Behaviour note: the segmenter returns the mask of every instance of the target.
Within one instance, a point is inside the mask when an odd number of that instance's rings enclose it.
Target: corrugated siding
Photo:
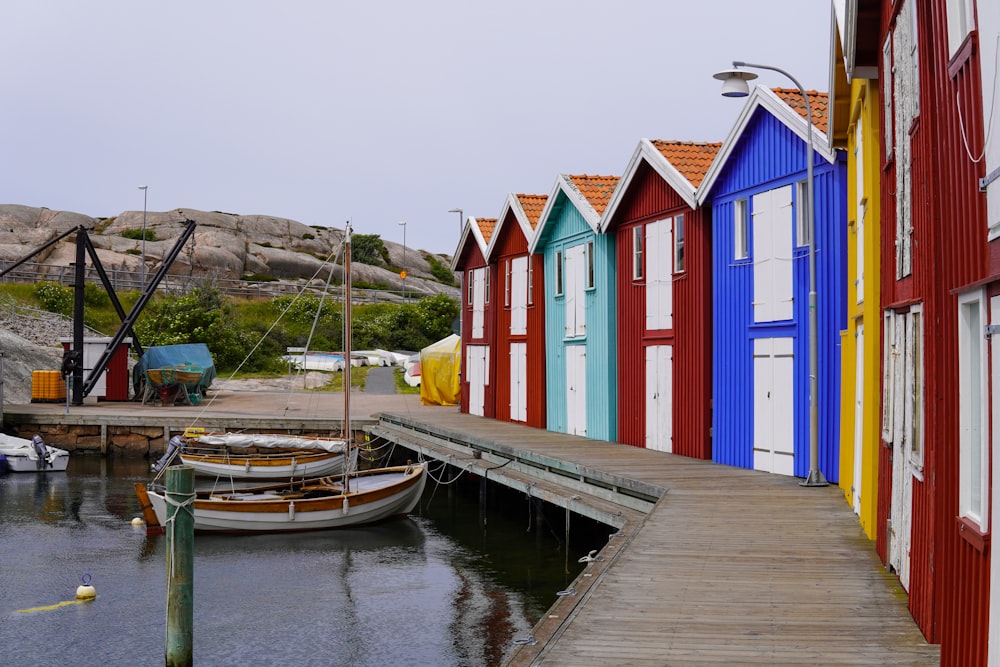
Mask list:
[[[465,244],[460,260],[456,267],[462,274],[460,301],[461,315],[461,350],[460,357],[463,367],[466,356],[466,348],[472,339],[472,320],[473,316],[472,307],[468,302],[469,285],[473,278],[472,274],[473,270],[483,267],[486,263],[481,251],[476,243],[470,241]],[[469,386],[467,376],[463,369],[460,376],[460,412],[468,414],[469,410]]]
[[[547,364],[546,381],[546,402],[547,428],[559,432],[567,432],[566,367],[564,330],[565,320],[565,296],[555,296],[555,256],[557,250],[565,251],[590,239],[595,240],[595,289],[585,292],[587,358],[586,365],[587,437],[614,441],[617,437],[617,370],[615,302],[614,236],[594,234],[581,215],[572,205],[565,205],[565,196],[559,193],[564,205],[553,208],[553,218],[546,222],[546,240],[541,250],[544,255],[546,355]]]
[[[646,416],[645,378],[645,347],[652,344],[673,346],[673,453],[701,458],[711,458],[710,414],[711,325],[710,312],[711,280],[711,228],[702,211],[692,211],[679,195],[647,164],[643,163],[637,171],[610,227],[617,237],[618,297],[618,361],[619,365],[618,440],[626,444],[644,447]],[[673,276],[673,329],[647,333],[645,329],[645,280],[633,280],[633,231],[636,225],[678,214],[685,214],[685,273]]]
[[[985,204],[976,184],[983,165],[974,163],[966,151],[961,124],[973,154],[982,149],[983,137],[978,49],[957,71],[949,72],[946,3],[918,3],[920,90],[920,117],[911,131],[912,144],[914,265],[912,277],[895,281],[895,174],[898,164],[886,163],[882,181],[883,238],[881,255],[883,270],[882,297],[884,305],[914,301],[923,302],[925,327],[924,386],[925,444],[924,483],[914,484],[910,595],[909,608],[928,640],[941,643],[941,665],[980,665],[986,663],[988,619],[989,557],[963,538],[958,526],[959,469],[957,289],[994,274],[998,267],[992,264],[986,237]],[[887,518],[891,464],[880,466],[879,520]],[[883,0],[883,42],[891,27],[893,2]],[[886,558],[881,538],[879,556]],[[962,108],[961,121],[955,105]]]
[[[495,395],[497,420],[511,421],[511,405],[510,383],[511,379],[510,346],[512,342],[526,342],[527,366],[526,382],[527,424],[539,428],[545,428],[545,393],[544,284],[543,256],[534,254],[528,258],[533,268],[533,296],[527,310],[527,335],[510,335],[511,310],[504,305],[505,286],[501,284],[499,290],[496,342],[497,354],[495,358],[496,372]],[[511,212],[511,219],[502,222],[493,255],[499,280],[505,280],[506,263],[516,258],[528,255],[527,241]]]
[[[753,328],[753,260],[733,261],[733,200],[802,181],[806,176],[805,143],[773,116],[761,110],[748,128],[715,185],[712,210],[713,266],[713,461],[752,468],[753,404],[746,399],[753,389],[752,336],[794,336],[794,428],[795,476],[806,477],[809,471],[809,438],[808,249],[798,245],[793,251],[794,296],[793,319],[789,324]],[[840,332],[846,325],[846,211],[846,164],[842,156],[831,166],[818,157],[814,172],[816,227],[817,300],[819,396],[819,468],[829,481],[836,483],[839,475],[840,379]]]
[[[977,156],[984,138],[980,68],[977,49],[959,70],[948,73],[947,20],[945,2],[931,3],[923,16],[925,30],[941,25],[940,34],[930,35],[920,43],[928,52],[920,65],[935,70],[922,79],[925,97],[921,101],[921,126],[913,139],[919,135],[923,172],[933,214],[920,238],[933,238],[928,256],[919,258],[926,273],[928,291],[933,290],[933,313],[942,324],[940,334],[928,337],[928,368],[933,368],[934,384],[926,387],[938,407],[932,410],[935,457],[937,490],[933,502],[928,503],[928,523],[936,522],[941,533],[935,540],[943,549],[934,555],[934,569],[927,577],[938,576],[932,600],[920,601],[934,607],[941,638],[941,665],[986,665],[989,607],[989,554],[972,547],[962,536],[957,523],[959,490],[959,440],[957,376],[957,297],[950,291],[990,275],[986,234],[987,225],[985,199],[978,190],[978,177],[982,176],[982,164],[974,163],[966,150],[961,123],[970,148]],[[961,120],[955,104],[962,108]],[[994,40],[995,34],[982,37]]]

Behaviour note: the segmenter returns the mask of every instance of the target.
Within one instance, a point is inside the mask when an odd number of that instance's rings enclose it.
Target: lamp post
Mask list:
[[[459,213],[459,235],[461,236],[464,220],[464,211],[459,208],[452,208],[454,209],[449,209],[448,213]]]
[[[406,300],[406,280],[407,276],[406,267],[406,222],[401,220],[398,224],[402,226],[403,230],[403,263],[402,271],[400,272],[403,284],[403,299]]]
[[[148,185],[142,185],[137,187],[144,192],[143,224],[142,229],[141,269],[141,292],[144,292],[145,288],[145,278],[146,242],[146,221]]]
[[[807,93],[799,81],[785,70],[767,65],[733,61],[733,69],[715,73],[714,78],[723,81],[722,95],[728,97],[746,97],[749,93],[748,81],[757,78],[757,74],[740,69],[741,67],[774,71],[787,77],[796,87],[802,96],[806,109],[807,132],[806,151],[807,172],[806,199],[805,204],[809,234],[808,252],[809,264],[808,324],[810,407],[810,471],[802,486],[818,487],[827,486],[828,482],[819,468],[818,427],[818,329],[815,248],[816,234],[814,208],[814,185],[813,162],[814,157],[813,126],[810,101]]]

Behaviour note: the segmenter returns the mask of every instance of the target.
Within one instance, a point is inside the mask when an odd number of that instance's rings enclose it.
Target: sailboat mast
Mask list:
[[[350,461],[352,436],[350,418],[351,368],[352,307],[351,258],[351,241],[352,229],[349,221],[345,227],[344,254],[344,310],[343,314],[344,324],[344,338],[343,342],[344,356],[344,411],[345,463],[343,467],[343,483],[345,494],[348,490],[348,462]]]

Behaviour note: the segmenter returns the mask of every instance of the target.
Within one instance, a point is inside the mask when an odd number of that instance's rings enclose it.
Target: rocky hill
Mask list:
[[[330,272],[325,260],[340,247],[344,235],[341,229],[309,226],[289,219],[258,215],[243,215],[182,209],[163,212],[145,212],[147,237],[143,250],[143,211],[127,211],[111,218],[93,218],[77,213],[16,205],[0,205],[0,260],[16,261],[68,230],[85,226],[105,270],[118,276],[131,274],[138,285],[145,251],[147,277],[157,271],[191,219],[197,224],[193,237],[189,239],[170,268],[167,275],[219,281],[247,280],[300,282],[327,278]],[[457,277],[445,270],[452,260],[407,246],[405,266],[403,246],[383,239],[386,254],[372,264],[353,262],[352,278],[356,284],[401,292],[404,286],[398,269],[407,269],[406,290],[410,295],[459,294]],[[53,272],[76,261],[73,234],[33,258],[43,271]],[[440,281],[440,276],[455,278],[453,286]]]

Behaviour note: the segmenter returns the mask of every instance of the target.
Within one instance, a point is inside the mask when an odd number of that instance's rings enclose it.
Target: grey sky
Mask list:
[[[712,74],[737,59],[785,68],[810,89],[828,90],[830,3],[824,0],[635,0],[380,1],[144,0],[5,0],[0,6],[0,88],[5,92],[0,111],[0,203],[40,206],[104,217],[143,207],[141,184],[148,184],[149,211],[185,208],[288,217],[310,225],[342,227],[351,218],[356,231],[402,242],[401,220],[406,220],[407,246],[451,254],[458,242],[458,207],[468,216],[497,217],[508,192],[548,194],[558,173],[621,174],[640,138],[723,141],[743,103],[722,98]],[[760,72],[763,85],[793,87],[777,73]]]

